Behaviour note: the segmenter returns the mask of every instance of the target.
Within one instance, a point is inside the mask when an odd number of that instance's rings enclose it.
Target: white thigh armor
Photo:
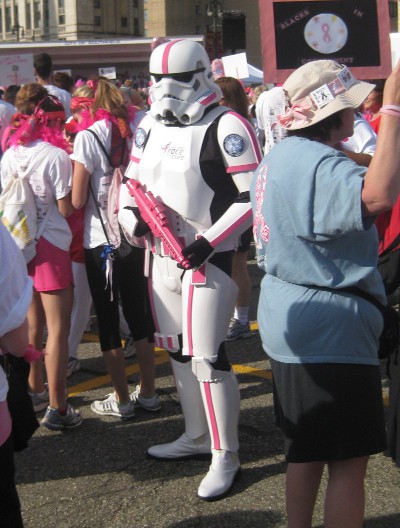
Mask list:
[[[208,358],[211,363],[216,361],[219,346],[224,340],[237,293],[237,287],[231,278],[225,273],[210,263],[206,263],[205,283],[201,285],[193,284],[193,276],[196,272],[190,270],[184,271],[178,267],[172,259],[154,255],[151,276],[151,283],[150,298],[155,318],[156,330],[155,339],[156,345],[176,353],[179,349],[178,335],[182,334],[183,346],[183,355]]]

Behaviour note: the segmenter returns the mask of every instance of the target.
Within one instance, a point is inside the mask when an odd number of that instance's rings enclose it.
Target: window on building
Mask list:
[[[139,1],[137,0],[133,0],[133,8],[138,8],[139,6]]]
[[[128,26],[128,18],[126,17],[121,17],[121,28],[127,28]]]
[[[97,27],[101,26],[101,17],[99,16],[94,16],[94,26],[98,26]]]
[[[11,7],[7,6],[5,8],[5,28],[6,32],[10,32],[12,30],[11,23]]]
[[[148,10],[146,9],[144,9],[144,13],[143,15],[144,21],[148,21]]]
[[[202,33],[201,28],[201,26],[197,25],[195,27],[195,34],[198,35]]]
[[[201,5],[197,4],[195,7],[195,14],[197,15],[201,15]]]
[[[0,6],[0,34],[4,33],[3,32],[3,22],[2,9]]]
[[[65,26],[65,0],[58,0],[58,25],[61,26]],[[59,32],[61,29],[62,28],[59,28]],[[65,27],[64,30],[65,32]]]
[[[25,20],[26,29],[28,30],[32,29],[32,25],[31,6],[31,2],[27,2],[26,9],[26,22]]]
[[[389,0],[389,14],[391,18],[398,18],[398,2],[393,0],[391,1]]]
[[[43,3],[43,7],[44,15],[43,13],[44,23],[44,27],[47,28],[49,27],[49,4],[48,0],[44,0]]]
[[[40,1],[35,1],[34,4],[34,27],[36,28],[40,28],[41,26],[41,8]]]
[[[140,34],[140,28],[139,19],[138,17],[134,17],[133,22],[133,35],[135,36],[139,36]]]
[[[100,9],[101,7],[101,0],[94,0],[93,5],[94,8],[96,9]]]

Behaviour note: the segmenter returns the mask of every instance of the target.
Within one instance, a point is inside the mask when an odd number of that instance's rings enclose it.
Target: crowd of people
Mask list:
[[[225,351],[225,342],[252,337],[249,319],[251,280],[247,269],[250,245],[254,239],[258,265],[265,273],[259,294],[258,317],[261,341],[272,367],[276,423],[285,439],[287,520],[289,528],[309,528],[324,467],[328,467],[325,513],[325,527],[360,528],[364,513],[364,483],[369,455],[384,451],[400,466],[399,363],[392,362],[388,434],[383,413],[380,364],[377,353],[382,324],[381,312],[359,292],[370,294],[383,304],[398,301],[399,284],[384,282],[377,267],[377,255],[400,247],[399,227],[400,65],[395,68],[385,83],[358,81],[348,69],[330,60],[313,61],[295,70],[282,86],[245,88],[239,80],[214,72],[202,45],[182,40],[158,43],[150,58],[151,83],[148,103],[128,79],[122,86],[105,78],[77,82],[64,73],[53,74],[51,57],[46,52],[34,57],[35,83],[5,88],[0,104],[1,186],[4,190],[15,177],[28,180],[37,213],[38,234],[34,255],[26,264],[3,224],[0,230],[3,260],[0,281],[3,302],[0,341],[1,351],[23,357],[29,343],[44,356],[30,362],[29,389],[35,413],[44,412],[40,424],[50,430],[72,429],[83,424],[82,414],[67,401],[67,377],[80,369],[78,347],[93,308],[96,315],[101,350],[113,391],[90,405],[93,413],[133,419],[137,407],[153,413],[163,408],[156,390],[154,345],[167,349],[185,421],[184,434],[170,443],[152,446],[146,454],[159,461],[211,457],[211,464],[197,491],[200,500],[217,500],[229,493],[240,471],[238,432],[240,392]],[[0,512],[8,505],[9,526],[23,526],[14,479],[12,425],[6,402],[8,383],[0,366],[0,462]],[[134,343],[140,374],[140,384],[131,392],[126,377],[122,334]],[[153,210],[162,211],[168,223],[159,224]]]

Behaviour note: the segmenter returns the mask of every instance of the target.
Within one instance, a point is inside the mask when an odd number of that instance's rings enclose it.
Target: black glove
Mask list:
[[[182,250],[182,255],[187,259],[189,263],[191,268],[199,268],[209,257],[213,253],[214,249],[208,241],[208,240],[203,237],[200,237]]]
[[[150,232],[150,228],[146,222],[143,219],[139,211],[138,207],[132,207],[126,206],[128,207],[124,207],[124,209],[131,210],[135,216],[138,222],[134,232],[134,236],[140,237],[143,236],[149,232]]]

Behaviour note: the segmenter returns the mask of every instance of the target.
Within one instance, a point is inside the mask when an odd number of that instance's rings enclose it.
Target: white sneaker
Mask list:
[[[152,446],[147,452],[147,456],[155,459],[167,461],[172,460],[184,460],[191,459],[202,460],[209,459],[211,454],[211,441],[208,433],[196,439],[191,439],[184,433],[174,442]]]
[[[145,410],[153,412],[158,412],[161,408],[161,402],[159,397],[156,393],[151,397],[145,397],[141,395],[140,390],[140,385],[137,385],[135,390],[130,394],[130,398],[134,403],[136,407],[140,407]]]
[[[207,501],[219,500],[228,494],[232,488],[234,483],[240,472],[240,463],[237,453],[224,450],[216,450],[212,449],[212,461],[208,473],[203,479],[198,489],[198,498]]]
[[[119,403],[116,398],[115,392],[108,394],[104,400],[95,400],[91,405],[91,409],[96,413],[102,415],[110,415],[119,417],[124,420],[129,420],[135,416],[134,403],[130,401],[124,404]]]

